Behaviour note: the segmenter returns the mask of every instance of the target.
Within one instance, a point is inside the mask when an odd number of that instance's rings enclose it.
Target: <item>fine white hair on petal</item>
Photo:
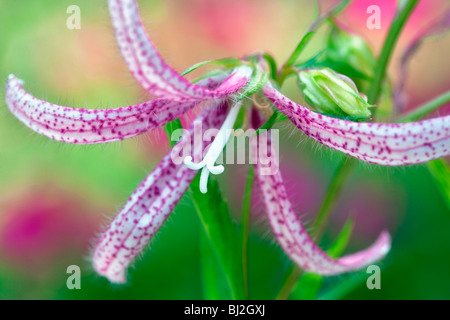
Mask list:
[[[301,130],[307,135],[327,146],[367,162],[389,166],[397,166],[421,163],[450,155],[450,115],[418,122],[406,123],[360,123],[338,119],[319,114],[295,103],[283,95],[268,83],[263,89],[264,95]]]
[[[220,87],[215,90],[209,90],[197,85],[190,83],[169,66],[165,62],[148,36],[140,18],[137,2],[134,0],[108,0],[109,9],[117,40],[119,47],[131,73],[144,89],[160,97],[168,97],[181,100],[186,99],[198,99],[202,100],[218,99],[223,98],[241,89],[249,81],[252,71],[250,67],[241,67],[231,74],[231,78]]]
[[[276,239],[287,255],[301,268],[308,271],[323,275],[334,275],[360,269],[384,257],[390,249],[391,241],[389,234],[387,232],[383,232],[372,246],[365,250],[336,259],[332,259],[316,245],[305,229],[302,223],[295,213],[286,191],[280,170],[273,174],[264,174],[260,161],[256,161],[255,167],[256,175],[271,226]],[[253,156],[258,154],[255,138],[251,143]],[[275,157],[271,157],[272,161],[271,166],[278,166]]]
[[[147,177],[139,186],[119,213],[109,225],[98,242],[93,255],[93,263],[96,271],[114,283],[124,283],[126,279],[126,268],[144,248],[166,219],[187,189],[197,173],[182,164],[175,164],[172,160],[171,151]],[[201,121],[203,130],[219,127],[225,118],[228,107],[226,102],[218,103],[213,102],[197,117],[196,121]],[[177,147],[181,148],[187,144],[191,144],[192,157],[196,158],[201,157],[206,146],[198,149],[191,138],[195,128],[193,124],[178,143]],[[220,103],[220,107],[215,105]]]
[[[10,74],[6,90],[6,102],[11,112],[25,125],[36,132],[57,141],[76,144],[89,144],[104,143],[123,140],[157,128],[181,116],[202,102],[200,101],[177,102],[166,99],[157,99],[133,106],[110,109],[96,109],[72,108],[61,106],[36,98],[23,89],[23,81]],[[216,88],[226,81],[225,73],[217,76],[200,81],[198,85],[208,88]]]

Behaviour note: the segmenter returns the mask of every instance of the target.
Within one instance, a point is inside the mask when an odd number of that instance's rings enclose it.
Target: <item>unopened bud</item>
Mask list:
[[[351,76],[353,74],[357,72],[367,78],[371,78],[375,67],[376,61],[375,57],[371,49],[365,41],[364,39],[356,35],[350,34],[336,27],[332,29],[329,37],[326,55],[327,60],[335,65],[339,65],[338,71]]]
[[[358,118],[365,118],[370,117],[371,113],[369,110],[370,105],[367,102],[367,97],[359,93],[357,87],[351,79],[328,68],[304,70],[299,72],[299,81],[305,100],[318,111],[322,113],[346,117],[347,116]]]

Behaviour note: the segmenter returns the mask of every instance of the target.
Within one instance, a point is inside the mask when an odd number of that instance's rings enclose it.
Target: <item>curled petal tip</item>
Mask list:
[[[375,242],[370,247],[365,250],[349,255],[343,257],[336,260],[343,266],[352,266],[353,270],[356,270],[366,266],[385,257],[391,248],[391,239],[390,235],[387,231],[383,231],[379,236]]]
[[[15,85],[22,86],[24,85],[24,81],[16,77],[14,74],[10,74],[8,77],[8,85],[13,86]]]
[[[116,271],[114,268],[107,269],[103,269],[103,267],[97,263],[94,263],[94,268],[97,273],[102,276],[109,280],[111,283],[118,284],[125,284],[126,280],[125,269],[119,267]]]
[[[388,231],[383,231],[381,235],[380,236],[378,241],[382,244],[380,252],[384,255],[385,255],[390,251],[391,247],[391,237]]]
[[[384,231],[373,245],[367,249],[359,252],[336,259],[332,258],[319,248],[306,231],[300,220],[293,210],[291,202],[289,200],[280,172],[270,175],[263,174],[263,168],[257,161],[256,166],[257,177],[271,226],[274,234],[278,242],[288,256],[301,268],[308,271],[323,275],[334,275],[361,269],[384,257],[389,250],[391,241],[389,234]],[[256,144],[252,143],[253,155],[258,154]]]

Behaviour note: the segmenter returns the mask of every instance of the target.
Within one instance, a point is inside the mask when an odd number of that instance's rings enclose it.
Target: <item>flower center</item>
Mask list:
[[[200,178],[200,190],[203,194],[207,192],[207,185],[209,173],[216,175],[220,174],[224,172],[224,165],[214,165],[223,150],[229,139],[242,103],[238,102],[233,106],[222,125],[218,133],[211,144],[203,160],[198,163],[194,163],[191,156],[187,156],[184,160],[185,165],[192,170],[202,170]]]

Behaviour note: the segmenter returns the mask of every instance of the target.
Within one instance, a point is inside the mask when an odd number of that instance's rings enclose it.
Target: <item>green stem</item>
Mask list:
[[[417,4],[419,0],[406,0],[401,3],[404,5],[399,5],[387,35],[379,58],[377,61],[374,71],[374,76],[373,81],[368,93],[368,104],[376,104],[380,93],[382,83],[384,79],[390,59],[392,53],[401,31],[413,10]]]
[[[332,212],[336,205],[338,199],[346,182],[352,171],[357,161],[355,158],[346,157],[340,164],[337,169],[332,179],[325,195],[324,200],[313,225],[313,229],[312,236],[315,241],[319,240],[322,236],[327,225]]]
[[[285,69],[293,65],[296,61],[314,33],[315,29],[321,24],[317,23],[311,27],[309,33],[308,31],[304,37],[303,37],[291,56],[288,60],[285,65]]]
[[[273,56],[267,53],[262,53],[262,57],[265,59],[268,64],[269,65],[271,78],[274,80],[276,80],[277,74],[277,64]]]
[[[302,271],[298,266],[294,264],[289,271],[285,282],[283,286],[278,294],[276,298],[276,300],[284,300],[288,299],[288,298],[301,275]]]
[[[248,297],[248,240],[249,234],[250,214],[251,196],[254,178],[254,168],[251,163],[248,167],[245,188],[242,209],[242,258],[243,266],[244,280],[246,296]]]
[[[431,100],[420,106],[411,112],[397,120],[396,122],[411,122],[419,120],[428,114],[436,110],[446,104],[450,102],[450,90]]]
[[[431,161],[426,164],[428,168],[430,174],[435,183],[438,190],[450,213],[450,169],[447,163],[443,157],[442,159],[438,159]]]
[[[285,70],[287,69],[295,63],[299,57],[301,53],[309,41],[316,30],[329,18],[341,12],[352,0],[344,0],[339,2],[333,7],[328,11],[318,17],[312,25],[310,26],[305,35],[282,67],[279,72],[280,79],[278,81],[279,84],[282,84],[286,77]]]

